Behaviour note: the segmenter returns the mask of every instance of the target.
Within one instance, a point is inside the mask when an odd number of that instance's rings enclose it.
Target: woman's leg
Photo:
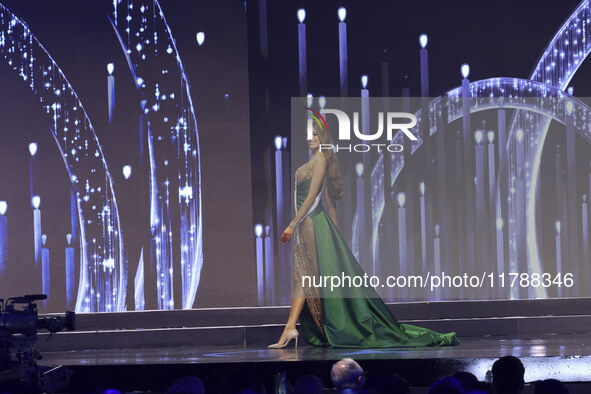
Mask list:
[[[296,281],[296,283],[292,299],[290,311],[287,323],[281,336],[278,343],[283,344],[287,340],[287,336],[290,331],[296,329],[296,325],[303,308],[305,302],[306,302],[303,291],[301,285],[298,286],[298,282]]]
[[[278,343],[284,343],[289,332],[295,329],[306,300],[301,281],[302,275],[317,275],[317,266],[316,261],[311,259],[312,255],[316,256],[313,223],[311,218],[307,217],[302,222],[298,231],[294,236],[292,243],[295,242],[293,246],[294,257],[293,266],[293,291],[290,311],[287,323]]]
[[[286,326],[284,332],[290,330],[295,329],[300,315],[302,311],[305,301],[303,290],[300,283],[296,281],[296,288],[294,289],[294,293],[292,297],[290,312]]]

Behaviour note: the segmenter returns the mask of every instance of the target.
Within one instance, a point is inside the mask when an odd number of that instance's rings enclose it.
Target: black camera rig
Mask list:
[[[52,392],[64,388],[67,384],[71,375],[71,371],[64,367],[49,368],[43,373],[37,364],[37,360],[41,359],[40,353],[31,348],[38,340],[38,331],[45,329],[52,334],[64,330],[75,330],[75,313],[69,311],[62,315],[55,315],[39,317],[35,301],[48,299],[44,293],[10,298],[5,301],[0,298],[0,388],[15,389],[20,392],[34,393],[41,392]]]

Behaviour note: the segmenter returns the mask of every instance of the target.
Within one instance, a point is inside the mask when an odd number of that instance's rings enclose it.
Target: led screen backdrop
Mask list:
[[[245,7],[243,3],[189,2],[174,4],[128,0],[109,2],[49,2],[9,1],[0,3],[0,125],[3,142],[0,148],[0,292],[2,297],[44,292],[50,296],[43,306],[44,311],[74,310],[81,312],[190,308],[195,306],[248,303],[249,281],[233,280],[231,264],[238,264],[237,257],[252,254],[249,239],[236,241],[232,250],[219,252],[224,226],[239,222],[250,230],[250,192],[240,201],[233,198],[237,189],[250,190]],[[221,151],[247,164],[237,170],[222,166]],[[214,292],[208,281],[227,284],[225,293]]]
[[[405,150],[391,154],[337,151],[346,193],[337,209],[340,232],[368,274],[429,274],[437,271],[478,277],[466,291],[388,292],[381,295],[390,300],[427,299],[514,299],[588,296],[590,250],[589,235],[589,157],[587,111],[589,92],[589,1],[496,2],[446,1],[393,2],[377,0],[367,3],[344,1],[339,3],[303,1],[281,4],[270,2],[266,10],[259,10],[257,51],[251,50],[249,60],[260,66],[258,98],[252,105],[260,105],[253,132],[268,139],[253,160],[261,164],[253,179],[260,186],[265,178],[267,189],[255,187],[254,217],[257,227],[257,292],[260,305],[288,303],[291,293],[284,285],[291,279],[289,248],[277,241],[295,213],[292,197],[294,171],[308,159],[305,122],[316,122],[323,109],[340,109],[348,101],[355,103],[348,113],[352,134],[355,111],[362,134],[380,133],[377,113],[384,108],[380,96],[403,100],[395,111],[417,115],[416,142],[404,138]],[[334,113],[325,118],[335,140],[339,133]],[[481,288],[482,278],[494,278],[494,283]],[[385,130],[378,143],[401,143],[386,140]],[[294,114],[299,114],[301,124],[294,123]],[[292,129],[284,128],[289,117]]]
[[[317,277],[314,287],[324,288],[324,297],[356,297],[356,288],[371,285],[387,300],[514,299],[590,296],[591,273],[589,266],[589,213],[588,204],[590,169],[589,98],[576,97],[538,82],[509,77],[469,81],[466,69],[462,87],[448,92],[445,97],[393,98],[370,97],[365,87],[361,98],[321,97],[318,107],[304,97],[292,100],[291,167],[300,170],[299,180],[303,185],[310,155],[306,133],[316,130],[321,140],[319,149],[335,156],[339,164],[343,194],[335,218],[363,271]],[[325,178],[324,195],[337,183]],[[325,198],[325,210],[331,207]],[[310,207],[310,217],[316,212]]]

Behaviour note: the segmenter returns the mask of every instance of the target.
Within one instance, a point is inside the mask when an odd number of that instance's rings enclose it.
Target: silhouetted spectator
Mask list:
[[[428,391],[428,394],[461,394],[466,393],[462,385],[459,380],[452,376],[448,376],[439,379],[431,385]]]
[[[339,394],[349,394],[359,393],[365,381],[364,372],[360,365],[350,358],[344,358],[333,365],[331,372],[331,378],[333,383]]]
[[[563,383],[558,380],[554,379],[548,379],[536,382],[534,388],[534,394],[567,394],[570,392]]]
[[[506,356],[499,359],[493,364],[492,371],[493,380],[492,381],[495,393],[500,394],[517,394],[522,392],[524,387],[524,376],[525,370],[523,365],[517,357],[511,356]]]
[[[205,392],[204,386],[201,380],[196,377],[189,376],[175,380],[166,392],[168,394],[176,393],[191,394],[204,394]]]
[[[293,393],[296,394],[307,394],[309,393],[314,394],[318,394],[323,392],[324,388],[322,381],[317,377],[313,375],[304,375],[299,378],[296,382]]]
[[[474,374],[464,371],[459,371],[461,372],[456,372],[453,376],[460,382],[462,386],[466,391],[470,391],[481,390],[481,383]]]
[[[368,376],[364,388],[367,391],[371,393],[405,394],[410,393],[410,388],[408,382],[402,378],[393,374],[379,374]]]

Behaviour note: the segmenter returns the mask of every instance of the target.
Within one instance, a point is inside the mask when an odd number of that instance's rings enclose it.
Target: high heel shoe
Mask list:
[[[281,349],[286,347],[292,339],[295,339],[295,348],[299,347],[298,346],[298,338],[299,334],[297,330],[298,329],[291,329],[287,334],[287,339],[285,343],[281,344],[278,342],[274,344],[269,345],[268,348],[275,349]]]

